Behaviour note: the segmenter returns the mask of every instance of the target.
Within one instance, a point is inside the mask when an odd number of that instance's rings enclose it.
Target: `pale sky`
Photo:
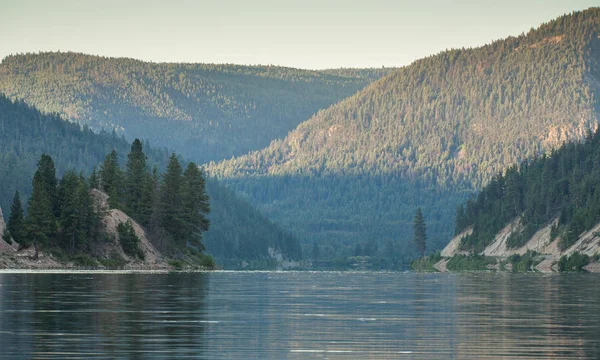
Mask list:
[[[45,51],[71,51],[117,57],[127,57],[157,62],[188,62],[254,64],[269,64],[314,69],[348,67],[387,67],[407,65],[413,61],[449,48],[479,46],[510,35],[517,35],[563,14],[600,5],[600,0],[412,0],[167,0],[0,0],[0,59],[10,54]]]

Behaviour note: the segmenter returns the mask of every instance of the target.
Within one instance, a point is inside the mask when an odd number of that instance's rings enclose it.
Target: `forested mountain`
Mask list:
[[[355,95],[320,112],[299,126],[284,139],[273,142],[265,149],[223,162],[210,164],[208,172],[226,181],[232,188],[248,197],[271,218],[310,240],[331,241],[335,251],[347,251],[349,247],[337,247],[335,239],[401,239],[400,248],[410,249],[412,217],[417,207],[422,207],[431,243],[429,249],[440,248],[452,232],[454,212],[458,204],[505,168],[528,157],[534,157],[570,141],[583,138],[587,130],[596,128],[600,80],[600,8],[594,8],[561,17],[519,36],[497,41],[479,48],[450,50],[418,61],[377,81]]]
[[[25,205],[31,193],[32,180],[40,155],[49,154],[53,159],[57,176],[61,177],[69,170],[81,171],[85,176],[90,175],[94,166],[100,164],[108,154],[115,150],[118,164],[123,168],[131,146],[127,141],[113,134],[102,133],[97,134],[86,128],[82,129],[79,125],[68,122],[55,115],[46,115],[22,102],[13,102],[0,94],[0,204],[6,217],[10,216],[10,207],[15,191],[19,191]],[[237,198],[229,191],[208,178],[206,186],[212,209],[209,218],[211,222],[211,229],[202,236],[208,252],[213,253],[217,258],[254,259],[268,256],[267,247],[271,246],[291,258],[297,258],[301,256],[297,240],[274,225],[244,201]],[[157,167],[159,172],[165,171],[170,156],[166,151],[154,150],[145,145],[143,150],[147,156],[147,164],[150,169]],[[127,198],[126,194],[120,196]]]
[[[228,158],[267,146],[272,139],[280,138],[317,111],[353,94],[374,80],[390,72],[390,69],[345,69],[322,71],[311,71],[272,66],[239,66],[235,65],[150,63],[126,58],[110,58],[73,53],[58,52],[7,56],[0,65],[0,91],[12,99],[20,99],[45,112],[55,112],[67,119],[88,126],[94,130],[104,129],[122,134],[129,140],[135,138],[148,139],[153,145],[173,149],[187,158],[200,163]]]

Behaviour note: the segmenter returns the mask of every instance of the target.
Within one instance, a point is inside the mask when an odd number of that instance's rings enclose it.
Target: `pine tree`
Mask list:
[[[67,247],[72,254],[75,250],[75,244],[79,235],[80,226],[79,221],[79,206],[77,194],[78,183],[79,179],[77,175],[74,171],[68,171],[60,181],[58,194],[59,194],[60,209],[59,226],[61,232],[65,238]]]
[[[426,225],[422,213],[421,208],[417,208],[413,226],[414,228],[414,238],[413,240],[422,258],[423,257],[426,249],[426,243],[427,239],[426,232]]]
[[[58,180],[56,176],[56,172],[54,163],[52,159],[49,155],[43,154],[40,159],[38,163],[38,168],[37,170],[40,174],[41,180],[44,188],[49,200],[54,216],[58,216],[59,212],[58,197],[57,192]]]
[[[159,190],[158,187],[159,182],[157,169],[155,168],[152,174],[146,173],[143,179],[141,191],[141,196],[139,206],[138,220],[140,224],[147,226],[149,225],[153,214],[156,209],[157,195]]]
[[[205,190],[205,181],[196,163],[190,162],[183,175],[182,192],[182,214],[188,241],[194,246],[198,247],[203,250],[204,248],[201,242],[201,236],[202,232],[207,231],[210,223],[206,216],[210,211],[209,200]]]
[[[121,171],[118,164],[118,157],[115,149],[106,156],[100,171],[101,183],[101,188],[109,197],[109,204],[111,208],[119,208],[121,191],[122,177]]]
[[[38,245],[47,245],[49,240],[56,234],[56,219],[53,214],[50,200],[46,191],[46,187],[40,171],[36,171],[33,180],[33,189],[32,194],[29,200],[28,213],[26,218],[27,240],[23,247],[32,241],[36,249],[36,257]]]
[[[172,154],[169,160],[166,173],[163,176],[160,192],[160,199],[161,225],[173,238],[176,243],[183,244],[185,237],[184,215],[182,211],[182,168],[175,154]]]
[[[144,255],[139,246],[140,240],[136,233],[131,220],[127,220],[127,223],[120,222],[117,226],[117,230],[119,237],[120,242],[124,252],[129,256],[135,257],[136,256],[144,260]]]
[[[96,166],[94,166],[91,174],[88,181],[89,183],[89,187],[92,189],[99,189],[99,180]]]
[[[97,238],[97,233],[100,226],[100,216],[96,211],[91,193],[91,189],[83,174],[79,174],[79,184],[76,191],[77,200],[79,212],[78,215],[78,223],[80,227],[79,232],[80,236],[76,245],[82,247],[86,247],[87,243]]]
[[[135,219],[139,220],[141,211],[141,204],[143,188],[147,173],[146,158],[142,148],[142,144],[139,139],[135,139],[132,144],[130,153],[128,155],[128,160],[126,166],[124,186],[125,184],[124,202],[124,206],[129,215]]]
[[[18,191],[16,191],[11,208],[11,213],[7,225],[6,230],[7,236],[5,240],[12,238],[16,243],[21,244],[26,241],[25,238],[25,223],[23,207],[20,199],[20,195]]]

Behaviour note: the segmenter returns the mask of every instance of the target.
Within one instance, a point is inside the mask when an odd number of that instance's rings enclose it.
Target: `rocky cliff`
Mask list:
[[[478,254],[486,256],[495,257],[501,260],[505,260],[511,256],[516,255],[523,255],[530,251],[535,251],[539,256],[541,261],[535,266],[535,270],[543,272],[557,271],[555,265],[562,256],[569,256],[577,252],[588,256],[593,257],[600,253],[600,223],[593,227],[592,229],[581,234],[576,242],[565,250],[561,251],[558,245],[560,238],[552,238],[551,233],[552,227],[556,225],[558,219],[555,219],[548,224],[537,231],[523,246],[516,248],[509,248],[507,242],[512,234],[520,231],[522,227],[520,219],[517,218],[506,226],[496,234],[494,241]],[[441,255],[443,259],[437,264],[436,268],[444,268],[443,266],[448,259],[458,255],[473,255],[475,254],[460,250],[461,241],[473,231],[469,229],[454,237],[442,251]],[[600,263],[596,261],[583,268],[592,272],[600,272]]]

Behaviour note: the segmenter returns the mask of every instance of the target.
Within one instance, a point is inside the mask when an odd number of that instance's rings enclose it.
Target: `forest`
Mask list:
[[[273,66],[246,66],[219,64],[150,63],[126,58],[110,58],[74,53],[19,54],[6,57],[0,65],[0,91],[12,99],[20,99],[45,112],[58,113],[64,118],[89,127],[95,131],[113,131],[131,141],[135,138],[148,139],[153,146],[166,147],[198,163],[225,159],[267,146],[271,140],[283,137],[297,125],[318,111],[356,92],[371,82],[391,72],[394,69],[348,69],[313,71]]]
[[[294,230],[305,241],[305,251],[316,241],[321,245],[347,251],[355,245],[340,246],[347,239],[364,242],[375,236],[381,248],[386,239],[397,241],[403,252],[412,249],[412,257],[417,251],[410,245],[412,215],[420,206],[428,226],[431,253],[441,248],[452,235],[456,207],[500,173],[516,163],[549,152],[567,142],[580,140],[597,127],[600,74],[600,9],[594,8],[563,16],[517,37],[511,37],[477,48],[448,50],[415,62],[373,83],[358,93],[318,113],[300,125],[284,139],[273,141],[267,148],[225,161],[209,163],[207,173],[222,180],[277,222]]]
[[[205,250],[201,240],[202,233],[207,231],[210,223],[206,217],[211,208],[205,190],[205,181],[197,165],[189,162],[184,172],[176,156],[171,155],[166,172],[159,178],[157,171],[149,172],[141,143],[137,138],[132,144],[124,172],[119,168],[116,150],[107,155],[98,172],[94,169],[88,178],[69,169],[61,179],[57,178],[54,162],[49,155],[44,154],[40,157],[32,183],[32,192],[28,200],[27,213],[24,212],[19,192],[15,193],[3,238],[8,244],[15,240],[22,249],[34,245],[36,258],[39,249],[50,250],[60,249],[72,256],[78,253],[89,254],[92,244],[102,241],[109,235],[104,231],[102,221],[105,210],[94,196],[92,189],[100,190],[109,195],[108,202],[110,209],[122,209],[147,229],[149,239],[160,237],[161,252],[171,258],[190,247],[200,252]],[[117,226],[122,247],[126,255],[143,258],[144,254],[139,245],[140,240],[133,229],[132,221],[128,221]]]
[[[582,233],[600,223],[600,129],[593,133],[589,133],[583,142],[569,143],[554,151],[550,154],[524,161],[520,165],[510,167],[503,173],[496,174],[478,195],[459,208],[456,214],[455,233],[457,234],[468,228],[473,227],[472,234],[463,238],[461,245],[464,250],[481,251],[494,240],[495,235],[507,224],[517,218],[521,220],[522,230],[511,235],[507,243],[510,248],[522,247],[533,235],[536,231],[554,221],[559,220],[552,228],[551,239],[559,238],[558,246],[561,251],[570,247]]]
[[[0,205],[6,218],[11,216],[10,209],[14,199],[15,192],[19,191],[23,209],[26,213],[33,188],[32,183],[41,154],[47,154],[52,158],[57,178],[64,178],[65,174],[71,173],[88,178],[95,173],[99,178],[101,165],[109,153],[113,168],[123,169],[128,160],[126,156],[131,150],[131,144],[114,133],[94,133],[89,128],[65,121],[57,115],[45,114],[21,101],[15,102],[0,94]],[[287,258],[301,258],[301,250],[297,239],[275,225],[243,200],[237,197],[213,179],[207,178],[206,183],[206,192],[211,201],[211,211],[207,217],[211,225],[209,230],[203,234],[202,240],[208,254],[235,266],[243,260],[257,260],[269,257],[268,248],[279,249]],[[173,159],[165,150],[153,149],[144,142],[136,142],[144,148],[146,166],[156,183]],[[121,186],[110,186],[102,189],[113,194],[113,207],[125,203],[128,193]],[[147,225],[148,212],[136,205],[129,209],[123,206],[123,210],[132,211],[132,216]],[[180,163],[184,163],[184,159],[176,158]],[[118,170],[119,175],[125,170]],[[148,180],[147,174],[142,177]]]

